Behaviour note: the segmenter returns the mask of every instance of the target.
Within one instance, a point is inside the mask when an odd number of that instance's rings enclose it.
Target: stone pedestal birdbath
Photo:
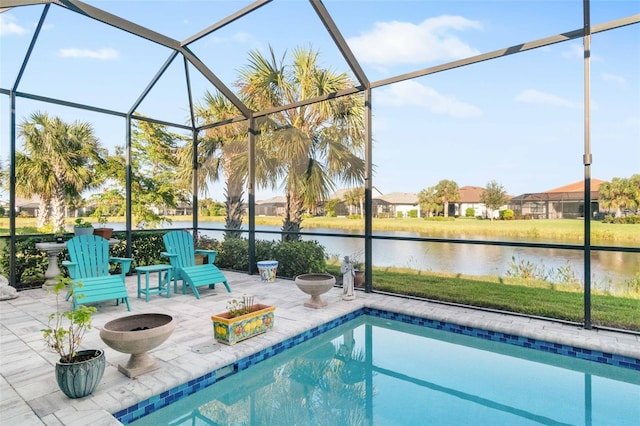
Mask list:
[[[310,274],[304,274],[296,276],[295,283],[299,289],[305,293],[310,295],[311,297],[308,301],[304,303],[304,307],[317,308],[321,308],[327,306],[327,302],[323,301],[320,296],[330,290],[335,285],[336,281],[335,277],[329,274],[314,273]]]
[[[118,366],[118,370],[131,379],[154,370],[159,367],[155,359],[147,353],[161,344],[172,334],[176,326],[176,321],[171,315],[155,313],[148,313],[123,317],[107,322],[100,332],[100,337],[110,347],[120,352],[131,354],[127,364]]]

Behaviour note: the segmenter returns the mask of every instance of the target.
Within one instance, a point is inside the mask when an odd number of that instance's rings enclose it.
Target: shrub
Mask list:
[[[220,248],[216,257],[215,264],[221,268],[236,270],[248,271],[248,240],[241,238],[227,238],[220,244]],[[257,241],[255,245],[259,245]]]
[[[42,241],[42,238],[27,237],[16,239],[16,257],[15,261],[16,273],[16,277],[21,281],[14,285],[19,290],[29,288],[35,285],[41,285],[45,282],[44,274],[47,268],[48,262],[46,254],[35,247],[35,244]],[[0,255],[0,268],[3,273],[8,275],[9,267],[9,254],[10,246],[7,241],[2,248]],[[59,262],[64,258],[61,255]],[[23,276],[26,281],[22,282]]]
[[[619,224],[640,224],[640,215],[632,215],[628,216],[614,217],[611,215],[606,215],[603,220],[604,223]]]
[[[402,218],[404,217],[404,213],[402,211],[398,211],[396,214],[397,219],[398,218]]]
[[[475,215],[475,210],[476,209],[468,207],[470,208],[466,208],[465,213],[465,217],[474,217]]]
[[[515,216],[513,210],[509,209],[506,209],[499,212],[501,220],[513,220]]]
[[[162,239],[164,232],[160,231],[145,231],[143,232],[134,232],[132,235],[132,267],[165,263],[169,263],[168,258],[160,256],[165,250],[164,243]],[[121,241],[110,249],[111,256],[116,257],[127,257],[126,251],[127,247],[125,231],[118,231],[113,233],[113,238]],[[112,265],[113,273],[118,265]]]
[[[300,274],[326,271],[326,262],[325,249],[316,241],[286,241],[278,243],[274,248],[274,259],[279,262],[278,269],[278,276],[293,278]]]
[[[293,278],[298,275],[311,272],[326,272],[325,248],[315,241],[295,241],[281,242],[261,240],[256,240],[256,260],[275,260],[279,262],[278,269],[278,276]],[[245,271],[249,271],[248,256],[248,239],[233,238],[223,241],[216,260],[216,266],[227,269]]]
[[[546,281],[550,276],[543,265],[538,265],[530,261],[523,259],[517,259],[513,255],[505,276],[530,280],[537,280]]]
[[[418,217],[418,213],[417,209],[413,209],[408,211],[408,217],[412,218],[416,218]]]

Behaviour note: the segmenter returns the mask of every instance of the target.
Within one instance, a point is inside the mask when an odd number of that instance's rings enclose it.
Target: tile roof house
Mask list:
[[[449,212],[450,215],[457,216],[466,216],[466,210],[470,208],[474,210],[473,216],[487,218],[489,214],[493,214],[494,218],[499,218],[499,211],[495,211],[490,213],[485,204],[481,201],[481,197],[486,188],[475,186],[464,186],[459,188],[459,193],[460,197],[458,202],[454,204],[455,210],[454,212]],[[507,207],[504,205],[502,209]]]
[[[512,198],[508,205],[516,215],[540,219],[579,218],[584,217],[584,181],[582,180],[570,184],[539,193],[526,193]],[[600,215],[599,202],[599,187],[605,181],[598,179],[591,179],[591,207],[594,217]]]
[[[420,207],[418,195],[414,193],[398,192],[394,192],[392,193],[386,194],[373,197],[373,205],[374,215],[378,217],[408,217],[410,211],[415,210],[420,218]]]

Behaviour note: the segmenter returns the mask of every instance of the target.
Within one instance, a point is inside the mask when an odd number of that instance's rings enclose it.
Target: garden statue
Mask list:
[[[350,261],[349,256],[345,256],[343,262],[341,266],[341,271],[343,275],[343,293],[342,300],[355,300],[354,285],[354,278],[355,272],[353,263]]]
[[[10,286],[8,281],[6,277],[0,275],[0,300],[7,300],[17,298],[18,296],[17,290],[14,287]]]

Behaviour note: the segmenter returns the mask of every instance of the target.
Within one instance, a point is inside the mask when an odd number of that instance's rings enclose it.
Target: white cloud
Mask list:
[[[564,58],[572,60],[573,59],[578,59],[582,60],[584,57],[584,45],[580,42],[575,42],[566,44],[566,48],[561,54]],[[601,58],[598,56],[593,54],[593,50],[590,57],[591,61],[599,61]]]
[[[378,104],[396,107],[413,106],[425,107],[433,114],[449,115],[455,117],[476,117],[482,115],[482,111],[477,107],[459,100],[452,96],[443,95],[431,88],[414,81],[404,81],[376,91],[374,95],[375,102]]]
[[[14,17],[3,12],[0,16],[0,36],[11,35],[22,35],[27,33],[26,29],[15,22],[16,20]]]
[[[415,64],[446,60],[452,60],[476,55],[480,52],[450,33],[450,32],[482,28],[481,23],[458,16],[443,15],[435,18],[429,18],[417,25],[412,23],[395,21],[375,23],[373,29],[357,37],[353,37],[346,40],[356,56],[361,62],[377,65],[390,65],[402,63]]]
[[[572,108],[582,108],[582,103],[573,102],[553,94],[546,93],[532,89],[529,89],[522,92],[515,98],[517,102],[540,104]]]
[[[243,43],[251,43],[253,42],[254,38],[250,33],[244,32],[236,32],[232,37],[233,40],[236,41]]]
[[[222,37],[216,36],[207,38],[207,41],[212,44],[227,44],[231,42],[236,42],[244,44],[251,44],[255,42],[255,38],[249,32],[237,32],[233,34],[229,37]]]
[[[567,45],[565,50],[561,54],[564,58],[571,59],[582,59],[584,56],[583,45],[580,43],[571,43]]]
[[[607,73],[601,73],[601,78],[605,81],[613,82],[616,83],[622,87],[626,86],[626,79],[623,77],[618,75]]]
[[[118,50],[111,48],[105,48],[96,50],[84,49],[70,48],[68,49],[60,49],[59,53],[61,57],[86,58],[96,59],[103,60],[110,60],[117,59],[119,55]]]

